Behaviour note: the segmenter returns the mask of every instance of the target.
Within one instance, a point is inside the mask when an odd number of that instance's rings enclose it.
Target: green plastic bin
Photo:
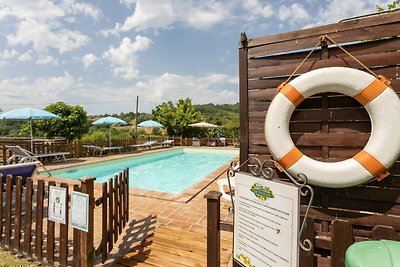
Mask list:
[[[347,249],[345,259],[345,263],[346,267],[400,267],[400,242],[389,240],[375,240],[373,241],[366,241],[358,242],[353,244]]]

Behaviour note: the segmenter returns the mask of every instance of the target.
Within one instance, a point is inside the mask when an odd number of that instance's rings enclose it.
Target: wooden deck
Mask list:
[[[155,232],[137,245],[128,253],[124,256],[115,264],[113,266],[117,267],[138,266],[158,266],[162,267],[177,266],[206,266],[206,246],[207,242],[206,237],[204,234],[180,228],[173,228],[166,226],[160,226]],[[221,266],[225,266],[228,264],[232,251],[232,245],[230,241],[221,237]]]

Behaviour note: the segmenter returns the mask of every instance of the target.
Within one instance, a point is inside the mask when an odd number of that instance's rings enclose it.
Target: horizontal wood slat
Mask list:
[[[359,69],[363,67],[360,64],[350,57],[345,57],[341,58],[331,58],[324,60],[318,60],[310,61],[303,63],[296,73],[303,73],[308,72],[312,70],[333,66],[338,67],[346,67]],[[400,51],[393,51],[395,52],[379,53],[365,55],[359,56],[356,58],[371,68],[378,66],[378,67],[391,65],[396,63],[400,61]],[[295,70],[299,63],[298,62],[290,65],[286,65],[249,69],[248,74],[249,78],[259,78],[275,76],[289,75]],[[392,75],[388,78],[397,78]]]
[[[394,38],[380,40],[376,40],[372,42],[361,42],[356,44],[346,45],[342,45],[347,51],[358,58],[359,55],[397,51],[400,46],[400,38],[396,37],[392,37]],[[307,57],[308,51],[306,52],[297,52],[284,54],[274,55],[258,58],[250,58],[248,61],[249,69],[261,67],[266,67],[284,65],[297,64]],[[329,57],[332,58],[334,57],[337,58],[349,57],[340,48],[336,47],[329,47]],[[313,61],[321,59],[320,47],[309,56],[306,62]]]
[[[339,43],[344,43],[357,41],[372,40],[380,38],[396,36],[400,35],[400,29],[391,23],[386,24],[382,23],[360,28],[352,28],[347,30],[333,31],[334,26],[327,31],[317,35],[318,29],[313,34],[306,36],[297,36],[291,39],[284,39],[277,42],[269,42],[255,46],[255,41],[251,39],[248,46],[249,50],[248,55],[251,57],[261,56],[267,54],[281,53],[293,50],[309,49],[313,47],[318,43],[320,36],[324,34],[327,35],[335,41]],[[399,19],[392,15],[390,19],[395,22],[399,22]]]
[[[393,23],[399,23],[400,19],[396,13],[391,13],[387,14],[381,14],[374,16],[369,17],[362,19],[355,19],[346,21],[346,22],[330,24],[312,28],[273,35],[249,39],[248,43],[248,47],[258,46],[273,43],[275,43],[298,38],[302,38],[312,36],[318,36],[324,34],[328,34],[332,32],[339,32],[363,28],[368,26],[383,25],[387,24],[390,25]]]

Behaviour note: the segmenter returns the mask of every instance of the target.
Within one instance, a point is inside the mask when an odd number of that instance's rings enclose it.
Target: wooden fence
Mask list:
[[[400,75],[399,71],[400,57],[400,11],[347,20],[338,23],[269,36],[248,39],[244,33],[241,37],[239,50],[240,112],[240,159],[242,163],[252,156],[264,160],[272,158],[265,141],[264,132],[264,121],[270,103],[276,93],[276,87],[283,83],[318,42],[322,35],[327,35],[375,72],[389,78],[395,91],[400,94]],[[387,236],[400,241],[400,160],[389,170],[392,174],[380,182],[374,182],[364,185],[340,189],[325,188],[314,186],[315,198],[309,214],[313,226],[310,232],[313,236],[315,247],[313,254],[314,259],[309,266],[343,266],[343,253],[350,243],[377,237],[382,230],[376,231],[376,225],[389,228],[389,236],[386,232],[381,236]],[[327,161],[339,161],[352,157],[364,147],[370,137],[371,125],[367,111],[355,99],[339,94],[325,93],[309,97],[294,110],[290,123],[290,132],[295,145],[306,155],[318,160]],[[324,40],[321,44],[302,65],[294,76],[323,67],[338,66],[362,69],[360,65],[335,45]],[[337,244],[334,221],[341,221],[337,225],[348,230],[342,245]],[[286,179],[281,174],[275,179]],[[341,261],[336,261],[334,257],[340,257]],[[306,209],[302,204],[301,211]]]
[[[78,141],[69,143],[63,140],[53,140],[49,141],[34,141],[34,152],[37,154],[55,152],[71,152],[67,157],[72,158],[76,158],[92,156],[92,152],[84,148],[84,145],[88,145],[105,146],[105,147],[109,146],[109,141],[102,141],[90,142],[90,143]],[[8,139],[0,139],[0,164],[5,164],[7,160],[11,155],[10,151],[6,149],[5,145],[18,145],[30,151],[30,141],[28,140],[14,139],[16,140]],[[131,149],[130,145],[135,144],[140,144],[149,140],[146,138],[140,138],[134,139],[130,138],[128,139],[121,139],[113,140],[112,145],[122,147],[122,151],[130,151]],[[174,140],[173,146],[192,146],[193,138],[185,138],[181,136],[175,136],[171,137],[156,137],[151,140],[159,142],[166,140]],[[238,143],[237,138],[226,138],[226,145],[232,146]],[[205,144],[210,138],[203,138]],[[40,160],[51,160],[51,156],[47,159],[43,158]]]
[[[61,224],[48,220],[48,201],[46,201],[50,186],[57,186],[56,181],[49,181],[46,186],[45,180],[38,180],[34,183],[31,178],[27,178],[25,186],[21,177],[13,177],[9,175],[5,177],[0,176],[3,182],[0,182],[0,244],[6,249],[17,253],[25,257],[48,264],[56,264],[62,266],[93,266],[95,262],[94,231],[101,228],[102,240],[97,252],[102,254],[101,262],[104,262],[113,245],[117,240],[128,220],[128,204],[129,200],[128,187],[128,170],[126,169],[103,184],[103,193],[95,202],[94,193],[94,182],[95,178],[87,177],[80,179],[80,185],[74,185],[73,190],[84,193],[89,195],[89,206],[88,233],[69,226],[68,222],[69,218],[70,201],[69,186],[65,182],[58,185],[67,191],[66,224]],[[102,223],[94,222],[95,206],[101,206],[102,212]]]
[[[102,236],[101,243],[96,252],[96,254],[101,254],[101,262],[103,263],[106,261],[108,253],[112,250],[115,243],[125,227],[129,219],[129,169],[125,169],[124,171],[114,176],[114,178],[102,184],[102,194],[96,201],[96,206],[102,206]]]

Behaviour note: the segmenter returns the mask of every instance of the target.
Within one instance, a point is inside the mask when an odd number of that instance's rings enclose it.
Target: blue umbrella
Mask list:
[[[144,121],[138,124],[139,127],[145,127],[158,128],[162,128],[163,126],[163,125],[155,121],[151,120],[147,120],[145,121]],[[151,133],[150,135],[150,141],[151,139]]]
[[[148,120],[144,121],[138,124],[139,127],[146,127],[159,128],[163,127],[163,125],[155,121],[151,120]]]
[[[33,153],[33,137],[32,124],[32,120],[51,119],[58,119],[61,117],[50,112],[40,109],[28,107],[26,108],[22,108],[13,110],[0,114],[0,119],[21,120],[29,120],[30,133],[31,143],[31,150]]]
[[[101,118],[97,120],[92,123],[94,125],[110,125],[110,131],[109,136],[110,134],[109,140],[110,148],[111,146],[111,125],[115,124],[120,125],[127,125],[128,123],[118,118],[109,116],[107,117]]]

